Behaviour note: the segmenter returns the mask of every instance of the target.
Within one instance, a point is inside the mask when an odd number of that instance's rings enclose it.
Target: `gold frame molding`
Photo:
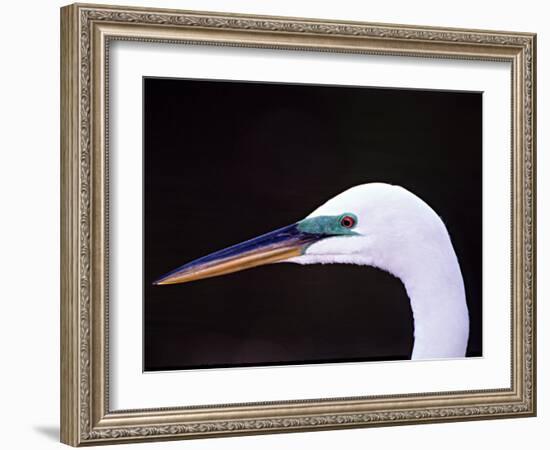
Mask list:
[[[535,135],[536,34],[528,33],[426,27],[188,11],[75,4],[61,8],[61,441],[74,446],[169,439],[208,437],[481,419],[532,416],[536,414],[535,262],[536,258]],[[248,47],[477,60],[505,61],[511,63],[512,135],[512,232],[512,325],[511,387],[507,389],[332,399],[122,411],[110,411],[108,389],[108,189],[108,69],[109,43],[113,40],[129,40]]]

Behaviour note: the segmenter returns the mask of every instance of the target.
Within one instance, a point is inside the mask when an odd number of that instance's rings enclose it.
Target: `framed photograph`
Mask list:
[[[512,417],[536,415],[535,288],[535,136],[536,36],[531,33],[457,29],[76,4],[61,8],[61,160],[62,168],[61,367],[61,441],[69,445],[84,445]]]

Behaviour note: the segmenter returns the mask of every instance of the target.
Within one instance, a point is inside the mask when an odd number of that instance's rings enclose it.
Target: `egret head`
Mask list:
[[[423,221],[427,224],[437,216],[424,202],[403,188],[382,183],[371,183],[354,187],[336,196],[318,208],[305,218],[295,223],[203,257],[182,266],[161,277],[155,284],[176,284],[230,273],[262,265],[280,262],[292,262],[302,264],[327,263],[348,263],[384,267],[383,261],[402,253],[403,245],[407,245],[411,237],[421,238],[425,228]],[[426,214],[431,217],[427,221]]]

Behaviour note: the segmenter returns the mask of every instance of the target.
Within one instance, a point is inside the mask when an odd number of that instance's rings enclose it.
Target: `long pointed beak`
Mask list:
[[[325,235],[300,231],[296,223],[213,253],[186,264],[168,273],[153,283],[157,285],[176,284],[232,273],[254,267],[279,262],[294,257],[302,255],[308,245],[326,236]]]

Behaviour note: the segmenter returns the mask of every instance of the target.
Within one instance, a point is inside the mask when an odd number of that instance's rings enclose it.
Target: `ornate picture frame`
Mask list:
[[[72,446],[254,434],[514,417],[530,417],[536,414],[536,125],[536,35],[529,33],[439,28],[218,13],[75,4],[61,8],[61,441]],[[127,41],[265,49],[339,53],[469,61],[492,61],[509,63],[511,68],[511,172],[510,176],[511,256],[511,329],[510,387],[504,388],[363,396],[300,400],[264,401],[198,406],[188,405],[115,411],[110,405],[109,367],[109,182],[109,69],[110,45],[116,41]]]

